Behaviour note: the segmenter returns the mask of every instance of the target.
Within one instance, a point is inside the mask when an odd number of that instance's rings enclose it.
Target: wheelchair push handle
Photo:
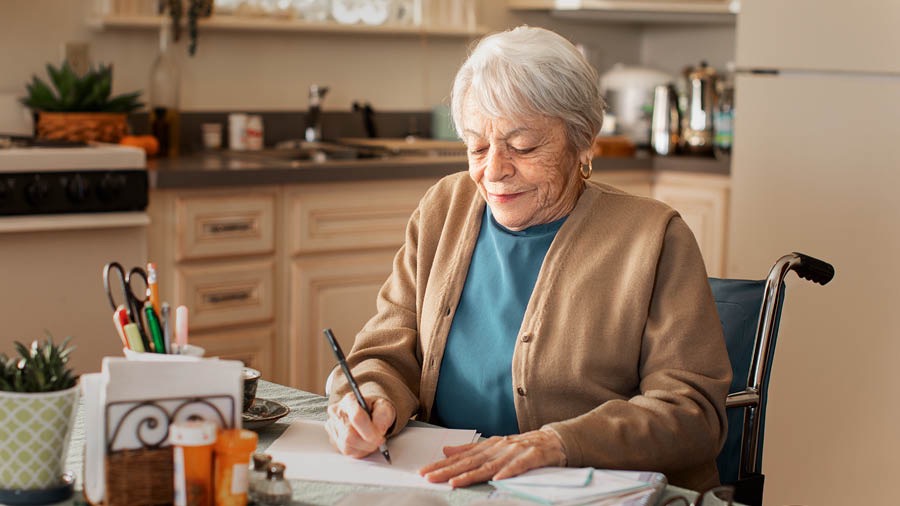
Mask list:
[[[821,285],[825,285],[831,281],[835,273],[834,267],[830,264],[826,262],[810,256],[797,252],[793,252],[800,261],[793,266],[793,270],[797,272],[798,276]]]

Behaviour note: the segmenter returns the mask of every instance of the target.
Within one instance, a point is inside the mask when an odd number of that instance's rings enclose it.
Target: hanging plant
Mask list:
[[[192,56],[196,53],[198,37],[198,19],[211,16],[212,12],[213,0],[160,0],[161,6],[168,11],[171,19],[173,28],[172,32],[174,41],[179,41],[181,36],[181,27],[182,17],[185,10],[185,1],[187,2],[188,28],[189,41],[188,50],[189,55]]]

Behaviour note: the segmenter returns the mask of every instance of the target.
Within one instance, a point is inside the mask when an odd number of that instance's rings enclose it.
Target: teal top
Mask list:
[[[565,219],[534,226],[521,231],[511,231],[497,223],[486,205],[480,232],[475,246],[464,286],[448,336],[440,370],[432,412],[432,422],[450,428],[476,429],[484,436],[518,434],[519,430],[515,409],[511,373],[512,355],[524,315],[546,253]]]

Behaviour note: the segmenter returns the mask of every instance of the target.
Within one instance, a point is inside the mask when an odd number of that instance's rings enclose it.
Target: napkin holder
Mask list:
[[[134,401],[120,401],[107,404],[105,408],[107,433],[105,460],[105,504],[109,506],[128,505],[154,505],[171,503],[173,496],[173,449],[168,444],[169,427],[175,423],[200,419],[213,422],[221,428],[235,427],[233,395],[214,395],[202,397],[179,397]],[[134,448],[134,441],[140,442],[140,447]]]
[[[85,400],[85,498],[90,504],[110,506],[171,504],[174,496],[173,450],[168,441],[169,430],[173,424],[200,419],[212,422],[221,428],[241,428],[240,417],[242,393],[241,362],[225,360],[200,360],[192,362],[147,362],[106,357],[103,362],[103,373],[84,374]]]

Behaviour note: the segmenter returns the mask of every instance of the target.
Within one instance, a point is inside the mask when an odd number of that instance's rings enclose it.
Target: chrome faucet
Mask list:
[[[307,125],[305,131],[304,137],[307,142],[317,142],[322,140],[321,109],[322,102],[329,89],[327,86],[320,86],[316,84],[312,84],[309,89],[309,108],[307,118]]]

